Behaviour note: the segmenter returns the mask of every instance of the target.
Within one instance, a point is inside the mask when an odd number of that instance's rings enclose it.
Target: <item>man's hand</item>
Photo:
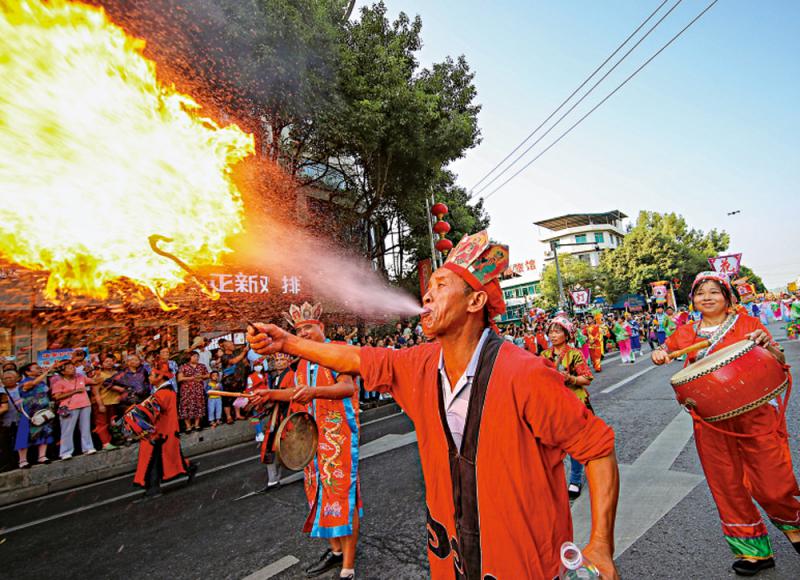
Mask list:
[[[316,389],[307,385],[300,385],[295,391],[292,397],[292,400],[304,405],[310,403],[316,396]]]
[[[251,348],[258,354],[263,356],[273,354],[279,352],[283,352],[289,333],[277,326],[270,324],[256,324],[254,329],[252,325],[248,327],[247,338]]]
[[[747,339],[751,340],[760,346],[764,347],[768,347],[771,341],[770,335],[762,329],[758,329],[746,335]]]
[[[613,548],[609,544],[599,541],[591,541],[582,551],[583,556],[591,563],[597,567],[601,575],[601,579],[615,580],[619,580],[620,577],[613,560]]]
[[[654,364],[658,365],[662,365],[671,362],[671,360],[667,352],[661,349],[655,349],[651,354],[651,359]]]
[[[270,389],[257,389],[252,392],[252,396],[249,401],[253,406],[258,406],[262,405],[268,401],[272,399],[272,394]]]
[[[100,403],[97,406],[97,408],[98,412],[103,413],[107,412],[106,411],[106,408],[104,404]]]

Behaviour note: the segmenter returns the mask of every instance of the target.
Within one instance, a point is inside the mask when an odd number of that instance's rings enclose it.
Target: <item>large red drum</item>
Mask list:
[[[786,368],[768,351],[749,340],[744,340],[717,351],[683,369],[670,379],[678,401],[682,405],[693,410],[709,423],[738,416],[767,403],[786,391],[789,379]]]

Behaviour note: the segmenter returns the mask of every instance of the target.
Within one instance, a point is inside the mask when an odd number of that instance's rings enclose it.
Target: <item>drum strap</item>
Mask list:
[[[708,356],[711,352],[733,327],[738,319],[738,315],[729,315],[726,319],[720,326],[708,339],[711,344],[706,349],[699,351],[696,360],[700,360]],[[695,326],[695,332],[696,336],[700,336],[700,321],[698,321]]]

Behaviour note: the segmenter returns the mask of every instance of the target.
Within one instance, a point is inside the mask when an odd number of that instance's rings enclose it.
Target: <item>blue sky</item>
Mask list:
[[[800,275],[799,233],[800,64],[800,1],[720,0],[709,12],[589,118],[517,178],[487,200],[492,236],[510,243],[513,263],[530,257],[540,260],[544,251],[532,222],[564,213],[620,209],[634,218],[639,210],[673,211],[684,215],[692,226],[705,230],[719,227],[731,233],[731,250],[743,253],[743,262],[761,274],[768,286],[780,286]],[[401,11],[422,16],[424,47],[420,58],[423,65],[464,53],[476,75],[483,142],[451,166],[469,189],[552,111],[659,4],[658,0],[549,1],[385,0],[392,17]],[[707,5],[708,1],[685,0],[579,108],[530,153],[537,152],[612,89]],[[726,216],[732,210],[742,210],[737,216]]]

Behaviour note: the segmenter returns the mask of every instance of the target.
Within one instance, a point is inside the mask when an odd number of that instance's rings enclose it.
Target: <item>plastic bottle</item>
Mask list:
[[[562,545],[560,553],[561,563],[558,580],[592,580],[600,578],[600,574],[597,568],[584,558],[578,546],[571,542],[566,542]]]

